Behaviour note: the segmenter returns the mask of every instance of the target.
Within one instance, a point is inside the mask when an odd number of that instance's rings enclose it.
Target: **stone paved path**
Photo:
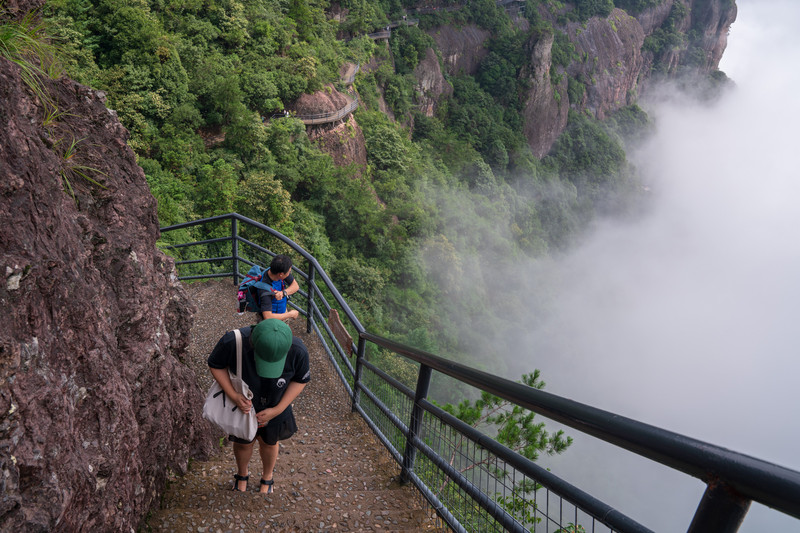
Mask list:
[[[183,476],[173,476],[160,508],[149,517],[142,531],[215,533],[270,531],[302,532],[393,531],[444,531],[414,486],[398,484],[399,467],[357,414],[351,413],[348,397],[318,340],[306,333],[303,319],[291,323],[295,335],[302,337],[311,355],[312,381],[294,403],[299,432],[282,444],[275,472],[275,492],[269,496],[258,493],[261,465],[256,452],[250,466],[250,482],[246,493],[230,491],[235,469],[231,445],[223,441],[217,456],[208,461],[191,463],[189,472]],[[249,317],[238,317],[233,311],[233,296],[230,283],[218,281],[189,285],[188,291],[198,307],[189,356],[204,390],[210,383],[204,359],[225,330],[247,325]]]

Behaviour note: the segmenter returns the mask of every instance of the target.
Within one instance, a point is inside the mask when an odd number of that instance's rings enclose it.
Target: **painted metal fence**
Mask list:
[[[446,525],[454,531],[539,531],[547,533],[618,532],[646,532],[651,530],[447,413],[428,399],[432,376],[436,372],[597,438],[698,479],[707,485],[688,532],[737,532],[753,500],[800,520],[800,472],[757,459],[510,381],[392,341],[367,332],[316,259],[284,235],[260,223],[234,213],[162,228],[162,248],[176,259],[182,281],[229,277],[232,283],[231,313],[234,309],[234,289],[252,264],[267,264],[276,253],[286,253],[294,258],[293,272],[302,288],[290,303],[306,317],[307,332],[316,332],[352,400],[353,410],[359,412],[401,468],[401,479],[414,484]],[[383,363],[395,357],[398,363],[378,367],[368,355],[381,351]],[[337,330],[338,320],[331,320],[332,311],[341,316],[350,339]],[[407,372],[395,372],[397,367],[413,370],[415,378],[410,380]]]

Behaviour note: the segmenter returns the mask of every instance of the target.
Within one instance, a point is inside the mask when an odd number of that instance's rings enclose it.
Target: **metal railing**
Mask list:
[[[360,70],[360,63],[358,63],[353,70],[347,77],[342,77],[340,81],[346,85],[351,85],[354,83],[356,75],[357,75]]]
[[[359,102],[358,96],[353,93],[353,100],[349,101],[346,105],[336,111],[314,114],[302,114],[294,115],[294,118],[300,119],[305,125],[313,125],[334,122],[342,119],[357,109]]]
[[[427,399],[434,372],[494,395],[560,423],[703,481],[707,487],[687,531],[724,533],[737,531],[753,500],[800,520],[800,472],[732,451],[510,381],[395,342],[367,332],[316,259],[290,239],[264,225],[235,213],[162,228],[162,236],[184,229],[181,239],[201,239],[177,243],[160,242],[165,250],[175,256],[179,269],[191,271],[179,279],[231,278],[235,286],[242,277],[241,264],[267,263],[274,254],[263,242],[289,251],[290,255],[302,257],[306,271],[293,267],[305,306],[289,303],[306,317],[307,332],[316,332],[351,399],[353,410],[359,412],[401,468],[401,479],[414,484],[448,527],[456,531],[543,531],[550,533],[589,531],[645,532],[649,529],[449,414]],[[343,347],[327,320],[333,308],[341,314],[357,342]],[[417,377],[414,388],[391,374],[398,364],[412,365]],[[391,364],[380,366],[369,354],[381,350]],[[231,311],[236,305],[232,286]]]
[[[402,26],[419,26],[419,19],[413,18],[409,18],[405,17],[395,21],[390,22],[388,28],[393,29]]]
[[[368,37],[373,40],[385,39],[389,39],[391,37],[391,33],[390,29],[386,28],[386,29],[371,33],[367,34]]]

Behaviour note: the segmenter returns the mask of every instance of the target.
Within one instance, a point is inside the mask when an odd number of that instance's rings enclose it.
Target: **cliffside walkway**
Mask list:
[[[353,94],[353,99],[348,101],[346,105],[335,111],[317,114],[295,115],[295,118],[299,119],[306,125],[316,125],[335,122],[345,118],[357,109],[359,102],[357,95]]]
[[[411,18],[403,18],[403,19],[391,22],[383,29],[372,33],[367,34],[367,36],[374,40],[387,39],[391,38],[391,30],[403,26],[418,26],[419,22],[419,19]]]
[[[447,12],[452,12],[457,11],[463,8],[465,4],[457,4],[453,5],[428,5],[409,9],[408,12],[420,15]],[[500,7],[507,8],[515,4],[524,4],[526,0],[496,0],[496,5]]]
[[[274,494],[258,494],[261,465],[257,452],[250,464],[250,479],[246,493],[231,491],[235,469],[232,448],[226,439],[217,456],[207,461],[194,461],[185,475],[172,477],[160,509],[154,510],[141,531],[158,532],[201,532],[210,533],[278,531],[295,532],[379,531],[384,532],[447,531],[438,526],[433,512],[413,485],[400,485],[396,480],[400,468],[361,418],[351,412],[348,397],[316,336],[306,334],[303,320],[289,321],[295,335],[302,338],[310,352],[312,380],[293,405],[299,430],[292,438],[282,442],[274,477]],[[198,308],[191,334],[191,343],[187,362],[195,371],[202,389],[207,389],[212,380],[204,361],[224,331],[251,324],[252,316],[238,316],[234,311],[234,296],[230,280],[187,284],[187,291]],[[217,443],[222,434],[208,436]]]
[[[351,99],[341,108],[334,111],[316,114],[307,114],[289,115],[285,113],[273,115],[271,119],[282,118],[291,116],[300,120],[306,125],[317,125],[335,122],[339,120],[342,120],[357,109],[359,102],[358,95],[354,92],[350,91]],[[352,65],[342,76],[342,82],[346,85],[351,85],[354,81],[356,75],[360,68],[360,65]]]

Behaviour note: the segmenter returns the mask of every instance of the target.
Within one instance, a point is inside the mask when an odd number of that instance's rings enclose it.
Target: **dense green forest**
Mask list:
[[[365,36],[410,12],[411,4],[394,0],[346,0],[334,5],[324,0],[50,0],[43,13],[71,78],[107,93],[107,102],[130,132],[130,144],[157,200],[160,224],[165,225],[235,211],[276,228],[316,256],[368,329],[429,351],[464,359],[465,346],[482,347],[481,341],[455,325],[479,321],[499,331],[504,317],[483,311],[487,300],[501,298],[510,313],[523,304],[513,293],[513,280],[497,279],[503,264],[523,258],[547,258],[568,249],[597,215],[622,215],[635,211],[641,190],[625,156],[625,134],[647,126],[647,116],[636,106],[625,108],[603,124],[577,110],[571,112],[568,127],[545,158],[534,157],[522,133],[521,98],[526,82],[518,75],[528,59],[523,45],[532,36],[554,32],[553,68],[562,70],[575,53],[568,39],[539,13],[565,5],[556,1],[530,0],[523,7],[530,24],[522,31],[493,0],[466,0],[458,9],[419,17],[419,25],[394,29],[388,46]],[[354,116],[366,140],[368,167],[340,166],[309,139],[302,121],[292,118],[269,119],[301,96],[339,83],[339,68],[346,62],[365,65],[371,61],[379,67],[360,71],[354,83],[361,103]],[[454,91],[431,117],[418,112],[412,72],[434,40],[424,30],[444,24],[476,24],[491,31],[488,53],[475,76],[449,76]],[[611,0],[580,0],[558,16],[572,21],[607,15],[615,5]],[[616,4],[634,11],[658,2],[654,0],[618,0]],[[571,78],[568,98],[579,100],[585,87]],[[393,119],[378,109],[381,97],[392,111]],[[331,16],[333,10],[346,15],[340,21]]]

